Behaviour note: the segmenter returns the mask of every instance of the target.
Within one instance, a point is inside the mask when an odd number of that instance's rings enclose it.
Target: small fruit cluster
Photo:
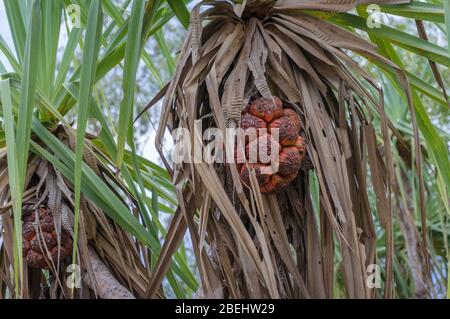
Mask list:
[[[53,260],[53,265],[57,266],[58,260],[58,255],[61,262],[69,257],[72,251],[73,243],[70,234],[62,226],[60,240],[61,244],[58,250],[57,234],[55,228],[54,218],[49,210],[45,206],[41,206],[37,211],[38,218],[38,222],[36,222],[36,215],[34,210],[26,211],[23,217],[23,227],[22,231],[23,237],[23,254],[29,267],[40,269],[51,269]],[[51,261],[48,256],[51,255]]]
[[[253,158],[251,154],[258,154],[256,160],[242,165],[242,159],[237,161],[240,174],[242,180],[246,185],[250,185],[249,174],[249,169],[254,169],[261,193],[269,194],[272,193],[277,193],[285,189],[297,176],[302,162],[306,155],[306,147],[304,138],[299,135],[301,128],[300,118],[295,111],[289,108],[283,108],[283,102],[278,98],[273,96],[273,99],[259,98],[250,103],[243,111],[241,122],[241,128],[246,138],[244,142],[245,146],[245,159]],[[253,138],[248,138],[246,132],[250,130],[257,131]],[[262,158],[273,160],[272,162],[262,161]],[[273,170],[274,164],[274,160],[278,170]],[[237,151],[237,158],[241,154]]]

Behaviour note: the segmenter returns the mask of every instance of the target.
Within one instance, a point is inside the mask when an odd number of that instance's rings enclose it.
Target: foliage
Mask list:
[[[1,239],[2,270],[1,295],[30,296],[22,270],[21,214],[26,174],[30,174],[30,168],[26,156],[28,150],[49,162],[74,186],[73,193],[75,225],[78,225],[80,203],[84,197],[101,209],[110,218],[128,232],[140,247],[147,274],[139,274],[148,285],[153,265],[161,250],[161,241],[166,231],[160,220],[165,214],[172,215],[175,203],[173,191],[167,172],[136,154],[136,149],[126,150],[118,145],[105,110],[100,109],[101,102],[93,97],[103,90],[97,83],[125,59],[125,67],[131,71],[127,76],[125,88],[127,96],[134,96],[136,72],[130,68],[130,60],[143,59],[147,65],[152,66],[148,53],[140,49],[148,38],[156,34],[173,15],[167,3],[134,2],[137,12],[145,5],[145,15],[136,14],[124,19],[121,6],[111,1],[5,1],[4,2],[15,48],[9,48],[1,37],[0,46],[13,70],[2,75],[2,118],[6,124],[1,144],[10,165],[2,167],[5,188],[9,184],[14,204],[14,227],[16,236],[11,244],[14,249],[14,256],[10,255],[5,237]],[[178,297],[190,296],[198,286],[184,254],[176,254],[167,276],[172,292]],[[90,138],[95,149],[96,161],[109,170],[116,167],[112,173],[125,192],[119,191],[110,180],[100,178],[84,164],[86,146],[84,136],[89,119],[95,119],[101,127],[100,133]],[[56,125],[61,125],[76,137],[76,149],[66,148],[53,134]],[[71,26],[70,12],[65,11],[73,4],[80,8],[82,30]],[[138,30],[141,35],[136,41],[126,41],[128,28],[133,32]],[[64,53],[57,54],[63,32],[67,32]],[[120,113],[132,114],[133,102],[124,105]],[[119,133],[129,135],[128,142],[132,147],[134,136],[123,129]],[[103,13],[111,18],[110,24],[104,28]],[[131,128],[132,118],[128,115],[123,125]],[[76,114],[76,130],[69,122],[72,115]],[[78,47],[82,53],[81,61],[76,53]],[[3,210],[5,219],[10,210]],[[10,273],[9,261],[14,265]],[[158,69],[149,67],[158,75]],[[75,227],[75,239],[79,236]],[[141,297],[147,293],[144,288]]]
[[[183,242],[186,230],[190,229],[202,286],[206,290],[205,275],[206,253],[196,245],[199,239],[211,248],[213,234],[206,234],[204,211],[194,209],[194,200],[181,182],[173,187],[171,173],[139,155],[137,146],[142,130],[133,120],[140,111],[139,96],[148,97],[155,87],[163,88],[165,80],[185,64],[172,53],[182,49],[167,31],[176,18],[185,29],[189,26],[189,1],[99,0],[3,0],[13,41],[11,48],[0,34],[0,53],[10,65],[0,64],[0,119],[4,125],[0,130],[0,184],[2,196],[0,244],[0,297],[30,297],[35,293],[24,275],[22,252],[22,209],[28,195],[28,176],[33,175],[32,164],[36,158],[42,159],[62,175],[70,189],[75,226],[75,239],[87,231],[82,222],[84,200],[89,201],[110,220],[114,230],[129,237],[131,242],[115,244],[113,248],[97,243],[97,250],[111,253],[107,260],[118,276],[128,271],[134,279],[125,285],[138,297],[164,296],[191,297],[200,287]],[[426,294],[431,297],[450,296],[449,257],[449,214],[448,189],[450,185],[448,146],[448,101],[445,89],[450,77],[450,48],[433,43],[433,34],[412,34],[406,27],[419,30],[423,21],[425,33],[430,30],[444,37],[450,33],[450,6],[447,1],[430,1],[380,5],[381,12],[392,18],[378,28],[367,27],[367,4],[330,11],[315,7],[302,9],[303,13],[361,36],[371,43],[378,57],[374,59],[358,52],[349,55],[382,86],[387,119],[383,119],[375,105],[362,111],[373,127],[376,152],[390,152],[382,145],[389,141],[392,149],[391,185],[395,194],[390,230],[379,215],[377,194],[373,183],[367,182],[368,213],[373,221],[375,251],[378,263],[383,266],[383,287],[388,297],[410,297],[419,295],[420,272],[429,266],[430,273]],[[349,297],[349,277],[343,276],[340,267],[345,257],[339,250],[340,245],[335,241],[328,251],[332,288],[329,297]],[[307,177],[311,209],[319,226],[324,183],[317,174],[310,172]],[[132,247],[139,251],[136,268],[114,264],[113,251],[123,252]],[[81,28],[73,27],[71,4],[80,7]],[[97,174],[86,161],[85,151],[90,148],[101,173]],[[356,77],[371,97],[378,93],[361,75]],[[151,75],[151,89],[137,85],[140,74]],[[56,133],[61,129],[74,139],[73,145],[65,144]],[[255,262],[271,260],[257,248],[252,255]],[[203,205],[212,205],[211,195],[205,190]],[[190,220],[184,220],[184,205],[195,216]],[[362,165],[368,181],[373,177],[368,165]],[[399,82],[398,74],[404,74],[411,87]],[[327,231],[314,226],[319,237]],[[157,113],[152,113],[151,123],[158,122]],[[119,89],[111,100],[109,89]],[[169,97],[162,111],[169,112]],[[287,7],[295,1],[283,0]],[[329,6],[343,1],[327,1]],[[395,285],[386,287],[391,277]],[[319,278],[311,271],[308,278]],[[86,254],[81,247],[76,255]],[[159,136],[163,139],[163,124]],[[335,44],[339,51],[345,47]]]

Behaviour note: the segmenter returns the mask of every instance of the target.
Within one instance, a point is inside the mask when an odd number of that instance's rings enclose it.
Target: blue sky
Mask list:
[[[3,3],[3,0],[0,0],[0,35],[4,38],[7,43],[9,47],[12,47],[12,41],[11,34],[10,34],[5,11]],[[9,64],[5,60],[2,54],[0,54],[0,59],[5,66],[9,68]]]

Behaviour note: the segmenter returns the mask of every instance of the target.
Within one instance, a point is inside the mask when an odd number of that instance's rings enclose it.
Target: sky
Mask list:
[[[7,22],[6,12],[5,11],[3,3],[3,0],[0,0],[0,34],[4,39],[8,45],[9,47],[13,47],[12,39],[11,36]],[[7,67],[10,67],[9,63],[5,60],[2,54],[0,54],[0,59],[3,64]]]

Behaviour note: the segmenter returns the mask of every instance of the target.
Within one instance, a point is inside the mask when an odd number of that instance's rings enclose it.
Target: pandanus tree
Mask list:
[[[395,297],[436,297],[445,292],[448,251],[448,209],[449,161],[443,134],[430,122],[428,103],[445,114],[448,104],[443,67],[450,67],[449,51],[427,40],[430,25],[447,35],[450,31],[450,9],[446,1],[412,2],[404,0],[292,1],[288,0],[202,1],[189,13],[185,1],[39,0],[3,0],[13,47],[0,35],[0,229],[0,298],[121,298],[208,297],[220,298]],[[267,137],[246,143],[246,149],[261,148],[278,131],[279,172],[266,176],[260,169],[262,164],[199,161],[177,162],[163,151],[166,132],[187,132],[187,141],[199,143],[201,151],[210,151],[210,138],[203,133],[214,127],[225,137],[228,129],[249,129],[261,126],[269,129]],[[163,89],[148,105],[148,109],[164,97],[156,145],[167,170],[138,155],[134,133],[136,77],[138,68],[148,73]],[[415,21],[417,36],[386,25],[368,23],[370,3],[383,13]],[[174,15],[188,31],[175,63],[164,38],[164,27]],[[115,70],[122,72],[120,101],[104,101],[102,83]],[[167,86],[146,45],[153,37],[173,77]],[[198,281],[183,244],[188,231],[199,274]],[[230,149],[217,144],[215,151],[233,159],[234,140],[224,138]],[[382,289],[371,289],[372,277],[379,269]],[[420,60],[425,67],[413,68],[403,57]],[[118,120],[113,122],[108,111],[117,108]],[[173,216],[167,227],[164,215]]]
[[[2,122],[0,172],[1,229],[0,238],[0,298],[14,297],[33,298],[145,298],[156,258],[161,250],[160,238],[166,233],[159,219],[162,214],[172,214],[175,201],[170,181],[165,170],[137,155],[130,130],[133,101],[137,64],[141,56],[152,70],[157,70],[143,47],[149,37],[158,32],[162,25],[174,15],[167,3],[133,1],[129,18],[121,16],[129,2],[117,5],[111,1],[13,1],[5,0],[4,4],[14,45],[11,49],[2,35],[0,39],[0,50],[10,66],[0,65],[1,116]],[[113,106],[103,105],[101,86],[97,85],[110,70],[122,64],[124,73],[123,100],[118,141],[105,108]],[[177,255],[168,273],[168,284],[177,297],[184,297],[197,289],[197,284],[184,256]],[[162,299],[166,294],[160,285],[153,294]],[[96,134],[85,133],[88,124],[97,127]],[[124,149],[126,136],[132,148]],[[104,29],[105,16],[109,17],[109,23]]]
[[[338,295],[352,298],[395,297],[396,236],[394,221],[399,220],[407,249],[414,295],[418,297],[435,297],[433,263],[427,231],[427,212],[423,160],[433,164],[442,186],[440,200],[445,204],[448,185],[448,155],[445,144],[427,118],[421,97],[428,96],[448,107],[447,96],[438,64],[449,67],[449,50],[428,42],[422,19],[437,22],[437,17],[430,11],[437,9],[443,22],[443,6],[406,1],[312,1],[268,0],[264,1],[201,1],[191,12],[190,25],[172,80],[149,106],[164,97],[156,146],[173,179],[179,205],[163,249],[164,253],[158,262],[158,270],[162,274],[185,231],[189,231],[200,274],[203,296],[218,298],[328,298]],[[206,131],[211,128],[218,129],[225,142],[212,145],[216,155],[224,151],[226,159],[234,159],[235,140],[226,133],[229,129],[270,127],[272,120],[282,116],[283,108],[295,113],[299,122],[294,135],[300,133],[306,147],[306,165],[296,165],[296,174],[265,176],[256,164],[202,160],[201,154],[211,151],[211,137]],[[361,57],[382,73],[407,106],[411,125],[408,135],[387,116],[383,89],[361,65]],[[413,36],[383,25],[373,28],[366,21],[368,4],[378,4],[381,11],[416,19],[419,37]],[[406,69],[393,45],[427,57],[441,91],[432,87]],[[174,134],[184,161],[170,163],[164,151],[163,138],[167,129]],[[383,270],[383,290],[374,289],[370,284],[377,266]],[[412,207],[405,202],[405,187],[414,186],[418,198]],[[405,179],[398,169],[402,159],[416,174]],[[257,139],[256,148],[268,143],[265,137]],[[413,223],[415,213],[421,216],[421,223]],[[367,32],[366,38],[357,33],[358,29]],[[382,230],[382,242],[377,234]],[[420,147],[428,144],[426,152]],[[384,246],[380,255],[380,241]]]

